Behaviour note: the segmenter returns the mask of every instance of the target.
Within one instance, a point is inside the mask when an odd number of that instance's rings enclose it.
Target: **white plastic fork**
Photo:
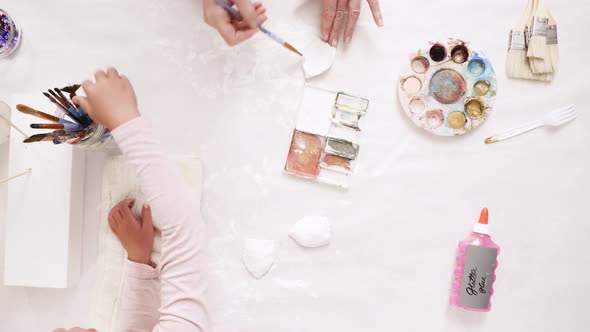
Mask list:
[[[505,140],[538,128],[545,126],[557,127],[574,120],[577,115],[575,105],[570,105],[565,107],[552,111],[545,115],[542,119],[528,123],[524,125],[514,128],[503,133],[486,138],[484,142],[490,144]]]

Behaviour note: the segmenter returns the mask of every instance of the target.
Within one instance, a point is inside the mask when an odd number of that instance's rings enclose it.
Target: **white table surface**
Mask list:
[[[95,69],[113,65],[129,76],[136,89],[143,114],[150,119],[169,153],[197,153],[204,161],[205,173],[202,212],[210,231],[210,273],[211,315],[216,331],[560,331],[589,331],[590,225],[587,212],[590,183],[590,125],[588,92],[590,41],[587,35],[590,2],[547,0],[559,24],[562,67],[552,84],[510,80],[504,74],[508,31],[524,10],[525,1],[381,1],[386,25],[380,31],[370,22],[366,6],[352,46],[341,49],[331,72],[312,83],[362,95],[371,99],[371,108],[365,124],[358,169],[347,192],[289,177],[281,173],[304,82],[296,59],[260,35],[237,48],[226,47],[216,33],[204,25],[198,0],[5,1],[1,4],[24,26],[24,43],[18,55],[10,61],[0,60],[0,94],[9,96],[15,93],[34,92],[89,78]],[[495,110],[489,121],[468,136],[445,139],[423,133],[404,117],[395,95],[398,70],[411,50],[429,40],[458,37],[485,51],[498,72],[499,91]],[[86,325],[97,249],[98,209],[104,154],[88,154],[83,245],[83,279],[77,287],[66,290],[31,289],[0,287],[0,331],[49,331],[58,326]],[[492,311],[487,314],[456,311],[447,306],[457,242],[468,234],[482,206],[489,207],[494,240],[502,246]],[[485,147],[483,138],[569,103],[577,105],[579,119],[560,130],[540,130],[504,143]],[[267,1],[270,29],[289,37],[300,24],[318,25],[319,1],[275,1]],[[317,250],[303,250],[286,237],[289,228],[298,218],[314,214],[330,216],[335,234],[331,246]],[[247,238],[275,239],[279,246],[277,266],[261,281],[251,279],[240,264],[241,242]],[[0,211],[4,211],[5,188],[0,186]],[[0,270],[3,263],[3,240],[0,240]],[[7,148],[0,147],[1,160],[6,160]],[[6,162],[1,162],[0,175],[6,174]],[[5,221],[0,218],[0,239]]]

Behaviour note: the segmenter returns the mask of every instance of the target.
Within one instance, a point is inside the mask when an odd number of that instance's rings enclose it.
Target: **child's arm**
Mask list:
[[[207,287],[206,274],[204,225],[200,216],[199,202],[192,201],[189,189],[178,170],[165,158],[159,145],[147,123],[139,115],[133,88],[127,79],[111,68],[106,73],[99,71],[96,75],[96,83],[85,82],[83,86],[88,98],[75,99],[89,114],[93,119],[111,129],[115,140],[128,161],[136,170],[141,187],[151,208],[155,225],[162,231],[162,255],[160,264],[157,268],[160,274],[160,319],[153,331],[166,332],[207,331],[207,314],[204,301]],[[138,310],[126,310],[125,314],[140,315],[136,317],[130,317],[129,323],[140,321],[141,307],[152,301],[147,291],[124,295],[128,299],[135,299],[127,305],[136,306]],[[130,265],[130,275],[137,275],[139,266]],[[126,330],[143,331],[142,326],[126,326]],[[145,286],[153,282],[153,274],[145,279]],[[133,282],[136,286],[143,281],[136,278]]]

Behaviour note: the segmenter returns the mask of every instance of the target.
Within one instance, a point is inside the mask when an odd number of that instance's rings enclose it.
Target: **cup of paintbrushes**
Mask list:
[[[54,116],[21,104],[17,105],[18,111],[52,122],[50,123],[35,123],[31,124],[31,128],[38,129],[53,129],[53,132],[47,132],[34,135],[25,140],[25,143],[42,142],[47,142],[51,141],[55,144],[61,144],[65,143],[94,150],[107,148],[112,141],[112,138],[109,130],[93,121],[83,109],[72,102],[72,100],[80,86],[78,84],[61,89],[56,88],[43,93],[44,96],[57,107]]]

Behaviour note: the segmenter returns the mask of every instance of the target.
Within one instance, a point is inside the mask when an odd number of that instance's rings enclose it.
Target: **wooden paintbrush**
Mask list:
[[[54,132],[49,133],[37,134],[31,136],[23,141],[23,143],[32,143],[37,142],[44,141],[49,138],[53,139],[55,136]]]
[[[47,97],[50,101],[60,108],[66,115],[76,122],[81,124],[85,122],[67,108],[62,105],[53,97],[48,93],[43,91],[43,95]]]
[[[30,127],[34,129],[62,129],[68,131],[79,131],[83,129],[84,127],[80,125],[76,124],[66,124],[55,123],[51,124],[31,124]]]
[[[54,88],[55,92],[64,100],[67,105],[68,109],[74,112],[78,115],[80,119],[84,121],[83,125],[90,125],[93,121],[83,109],[73,103],[73,101],[65,96],[61,91],[59,88]]]
[[[74,137],[78,134],[76,133],[69,133],[64,130],[56,130],[52,132],[38,134],[30,136],[29,138],[23,141],[23,143],[31,143],[49,141],[62,140],[62,138],[65,142],[65,137]]]
[[[46,120],[57,123],[69,123],[73,123],[69,121],[64,119],[61,119],[55,116],[34,109],[28,106],[22,104],[18,104],[16,107],[19,112],[37,117]]]
[[[299,55],[299,56],[303,56],[303,54],[290,44],[285,41],[281,38],[264,27],[259,23],[257,26],[259,30],[266,34],[270,38],[290,51]],[[233,15],[238,18],[242,17],[238,10],[237,10],[223,0],[216,0],[217,4],[225,9]]]
[[[76,96],[76,91],[82,86],[78,84],[74,84],[74,85],[67,86],[61,89],[63,91],[69,93],[70,99],[74,99],[72,98]]]
[[[62,107],[69,108],[68,102],[60,96],[55,92],[53,90],[49,89],[48,91],[54,98]]]

